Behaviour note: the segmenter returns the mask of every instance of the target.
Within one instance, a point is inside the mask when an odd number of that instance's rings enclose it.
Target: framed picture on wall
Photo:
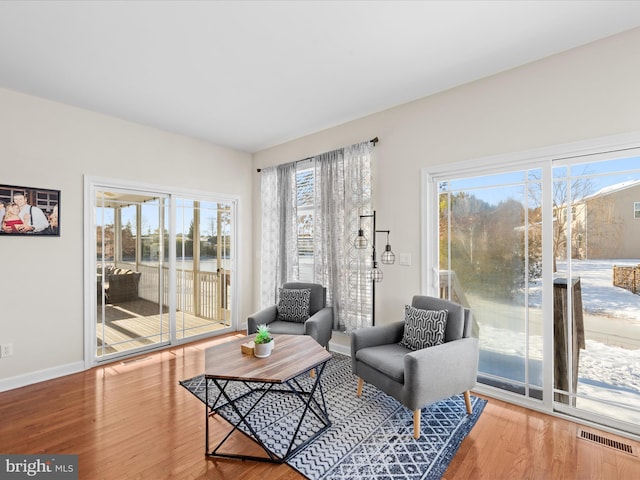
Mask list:
[[[0,236],[6,235],[25,236],[60,236],[60,191],[41,188],[7,185],[0,185]]]

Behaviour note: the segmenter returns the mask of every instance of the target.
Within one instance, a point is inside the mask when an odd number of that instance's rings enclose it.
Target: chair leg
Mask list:
[[[357,397],[359,397],[361,396],[364,382],[360,377],[358,380],[357,393]]]
[[[420,429],[421,415],[421,411],[420,409],[416,409],[413,413],[414,438],[417,439],[420,437]]]
[[[310,376],[311,378],[315,378],[316,375],[315,368],[310,370]]]
[[[467,413],[470,414],[472,413],[472,409],[470,397],[470,393],[469,391],[465,391],[464,393],[464,397],[466,406]]]

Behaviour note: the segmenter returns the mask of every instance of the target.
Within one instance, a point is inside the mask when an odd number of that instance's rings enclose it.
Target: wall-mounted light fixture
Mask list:
[[[375,283],[383,281],[383,272],[378,266],[376,250],[376,233],[387,233],[387,240],[385,250],[380,257],[383,264],[393,264],[395,261],[395,255],[392,251],[389,241],[390,230],[376,230],[376,213],[374,210],[373,213],[359,216],[359,227],[358,234],[354,242],[354,246],[358,249],[365,249],[370,244],[362,228],[362,218],[372,218],[372,240],[371,244],[372,250],[372,264],[371,269],[367,271],[367,280],[373,282],[372,299],[372,324],[375,325]]]

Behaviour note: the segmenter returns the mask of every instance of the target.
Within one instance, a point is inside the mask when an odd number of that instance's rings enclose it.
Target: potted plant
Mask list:
[[[269,328],[267,324],[262,324],[257,326],[256,337],[255,335],[254,342],[255,345],[254,350],[254,355],[259,358],[263,358],[268,357],[271,353],[274,344],[274,340],[271,336]]]

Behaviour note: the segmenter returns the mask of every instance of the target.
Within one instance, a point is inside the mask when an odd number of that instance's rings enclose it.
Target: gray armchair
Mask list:
[[[309,318],[303,323],[277,320],[277,304],[267,307],[249,316],[247,323],[247,334],[255,333],[258,325],[267,324],[272,333],[288,334],[309,335],[313,338],[322,346],[327,348],[332,335],[333,321],[333,308],[326,306],[326,288],[319,284],[298,282],[290,282],[283,285],[283,289],[311,289],[309,311]]]
[[[352,371],[359,377],[357,396],[361,395],[364,382],[370,383],[396,399],[407,408],[413,411],[414,437],[420,438],[420,409],[435,402],[463,392],[468,413],[472,413],[469,390],[475,386],[478,366],[479,347],[477,338],[471,333],[477,331],[473,327],[473,319],[469,310],[457,304],[438,298],[423,296],[413,296],[412,307],[427,310],[449,310],[444,336],[444,343],[431,347],[413,351],[398,344],[403,339],[404,321],[385,325],[359,329],[351,332],[351,351]]]

